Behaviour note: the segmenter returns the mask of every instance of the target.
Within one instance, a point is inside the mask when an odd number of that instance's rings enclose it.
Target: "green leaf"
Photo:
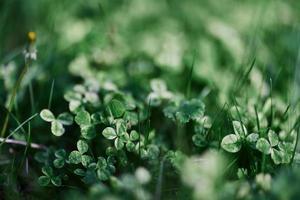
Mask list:
[[[64,159],[60,158],[58,158],[54,160],[53,163],[54,167],[57,168],[62,168],[63,167],[65,163]]]
[[[105,128],[102,132],[102,135],[106,138],[110,140],[114,139],[118,136],[117,135],[114,129],[110,127]]]
[[[79,140],[77,143],[77,148],[81,154],[83,154],[87,152],[88,150],[88,144],[83,140]]]
[[[41,186],[47,186],[50,182],[50,178],[47,176],[40,176],[38,179],[38,184]]]
[[[110,175],[108,171],[106,170],[102,170],[98,169],[97,171],[97,175],[98,177],[101,181],[105,181],[108,180],[108,179]]]
[[[287,142],[280,142],[278,146],[281,151],[289,153],[293,153],[295,145],[293,143]]]
[[[122,120],[117,120],[116,123],[116,134],[119,136],[125,133],[126,133],[126,128],[127,130],[125,122]]]
[[[246,137],[246,141],[250,143],[251,144],[255,144],[259,138],[259,135],[256,133],[252,133],[250,134]]]
[[[61,186],[62,182],[60,177],[59,176],[51,178],[51,181],[53,185],[58,187]]]
[[[269,142],[264,138],[260,138],[257,142],[256,144],[256,148],[260,151],[265,154],[270,154],[271,152],[271,146]]]
[[[45,175],[50,177],[53,176],[53,169],[49,166],[44,166],[42,169],[42,173],[45,174]]]
[[[82,165],[85,167],[87,167],[93,160],[91,156],[87,155],[82,155],[82,159],[81,157],[82,161]]]
[[[82,109],[82,110],[78,112],[75,118],[75,122],[82,127],[83,126],[87,126],[91,124],[91,119],[90,114],[86,111]]]
[[[177,110],[177,107],[174,105],[170,105],[166,106],[163,110],[163,112],[166,117],[171,119],[175,121],[175,114]]]
[[[47,109],[43,109],[40,113],[40,116],[44,121],[51,122],[55,120],[55,117],[51,111]]]
[[[234,121],[232,122],[235,134],[241,136],[239,137],[243,137],[247,135],[248,134],[247,131],[246,127],[239,121]]]
[[[129,141],[130,139],[130,137],[128,133],[126,132],[124,133],[118,137],[119,139],[123,140],[123,142]]]
[[[132,125],[133,126],[138,124],[138,115],[134,112],[125,112],[124,117],[123,117],[125,121]]]
[[[83,137],[84,138],[88,140],[93,139],[96,135],[95,129],[94,126],[90,125],[92,126],[85,126],[81,128],[81,134]]]
[[[278,136],[273,130],[269,130],[268,133],[268,138],[272,147],[277,146],[279,142],[279,140]]]
[[[74,174],[81,176],[85,176],[85,171],[82,169],[79,168],[74,170]]]
[[[107,162],[105,158],[101,157],[98,157],[97,167],[99,168],[103,168],[107,166]]]
[[[274,163],[277,165],[281,163],[282,163],[283,152],[282,154],[282,152],[275,149],[272,149],[271,152],[271,157]]]
[[[69,110],[73,113],[78,113],[81,109],[81,102],[76,100],[73,100],[69,102]]]
[[[149,158],[153,160],[157,159],[159,155],[160,152],[158,147],[155,145],[149,145],[148,150],[147,148],[148,156]]]
[[[199,147],[205,147],[207,144],[206,136],[205,134],[197,133],[199,134],[195,134],[192,136],[192,140],[195,145]]]
[[[65,158],[66,156],[66,151],[64,149],[60,149],[60,150],[55,151],[55,156],[58,158]]]
[[[139,135],[137,131],[133,130],[130,132],[130,139],[131,141],[135,141],[139,139]]]
[[[64,127],[63,126],[59,121],[55,120],[51,122],[51,133],[52,131],[53,135],[58,136],[58,137],[63,135],[65,131]]]
[[[122,139],[116,138],[114,142],[114,144],[116,148],[116,149],[121,150],[124,146],[124,141]]]
[[[234,134],[231,134],[226,136],[222,139],[221,146],[222,148],[227,151],[231,153],[235,153],[239,151],[240,151],[242,145],[241,144],[240,138],[239,136]]]
[[[134,152],[135,146],[133,142],[130,141],[126,143],[126,149],[130,152]]]
[[[64,125],[72,125],[73,123],[73,117],[70,113],[64,112],[65,113],[61,113],[58,117],[57,120]]]
[[[115,118],[118,118],[122,117],[122,116],[126,110],[125,106],[124,105],[121,101],[114,99],[113,99],[109,102],[108,106],[112,114]]]
[[[179,107],[175,113],[176,119],[181,123],[186,123],[190,121],[192,118],[192,120],[196,120],[202,117],[203,117],[205,108],[204,104],[201,100],[197,99],[193,99],[189,101],[182,101]],[[169,112],[171,111],[170,109]]]
[[[81,163],[81,156],[82,156],[80,152],[78,151],[72,151],[70,154],[68,159],[70,163],[74,164],[78,164]]]

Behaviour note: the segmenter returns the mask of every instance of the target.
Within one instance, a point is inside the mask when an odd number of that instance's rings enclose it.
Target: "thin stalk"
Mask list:
[[[273,114],[274,116],[273,107],[273,98],[272,100],[273,96],[273,85],[271,77],[270,80],[270,88],[271,86],[270,91],[271,105],[271,120],[270,124],[272,127],[273,119]]]
[[[31,138],[31,126],[29,121],[28,126],[28,131],[27,144],[25,148],[21,163],[20,168],[21,169],[23,165],[26,158],[27,153],[28,149],[28,148],[30,145],[31,140],[30,142]]]
[[[53,80],[51,86],[50,95],[49,96],[48,107],[49,111],[51,109],[51,105],[53,96],[53,92],[54,88],[55,80]]]
[[[189,99],[190,97],[191,85],[193,72],[194,68],[195,60],[195,52],[193,58],[193,59],[190,71],[188,78],[187,86],[186,91],[186,98]]]
[[[35,111],[35,106],[34,108],[35,103],[33,90],[32,86],[32,82],[30,80],[29,87],[30,100],[31,106],[31,113],[33,114]]]
[[[23,79],[29,67],[29,63],[25,61],[25,65],[15,85],[13,89],[11,97],[9,102],[8,109],[8,113],[6,115],[3,126],[1,132],[1,137],[4,137],[7,129],[9,118],[9,114],[12,110],[17,93]]]
[[[38,149],[47,150],[47,147],[45,145],[34,143],[30,143],[30,144],[27,142],[21,140],[9,139],[4,138],[0,138],[0,142],[8,144],[12,144],[24,146],[27,146],[34,149]]]
[[[258,115],[257,108],[258,107],[254,106],[256,117],[257,129],[259,132],[260,128],[260,124]]]
[[[0,152],[1,150],[1,146],[7,141],[5,140],[9,140],[7,139],[19,130],[19,129],[23,129],[22,128],[26,123],[30,121],[39,114],[37,114],[37,113],[35,114],[26,120],[22,123],[13,131],[5,138],[1,137],[3,139],[0,144]]]
[[[166,157],[165,155],[162,160],[161,160],[159,172],[158,181],[156,187],[155,198],[156,200],[160,200],[161,198],[161,194],[162,188],[163,178],[164,164]]]

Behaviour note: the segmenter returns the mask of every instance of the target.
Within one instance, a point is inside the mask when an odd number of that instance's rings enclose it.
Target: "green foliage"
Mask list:
[[[51,131],[53,135],[58,136],[58,137],[63,135],[65,132],[63,125],[72,125],[73,121],[73,117],[71,114],[64,112],[66,113],[61,113],[56,119],[54,115],[50,110],[46,109],[43,109],[40,113],[40,117],[45,121],[47,122],[51,122]]]
[[[60,176],[55,176],[52,168],[48,166],[46,166],[42,168],[42,172],[44,175],[39,177],[38,182],[41,186],[46,186],[50,184],[50,182],[55,186],[59,187],[60,185],[61,187],[62,181]]]
[[[232,153],[236,153],[236,152],[240,151],[240,150],[242,146],[240,136],[234,134],[230,134],[230,135],[225,136],[222,141],[221,145],[223,149],[227,151]]]
[[[297,60],[299,52],[297,27],[300,5],[297,1],[240,1],[228,0],[224,3],[206,0],[166,1],[147,0],[117,1],[102,0],[76,1],[45,0],[41,1],[3,0],[0,4],[0,23],[5,28],[0,34],[0,123],[1,127],[0,196],[5,199],[189,199],[299,199],[299,173],[300,155],[298,146],[300,122],[299,83],[299,70],[293,62]],[[41,119],[48,123],[42,123],[34,118],[39,110]],[[30,30],[26,39],[23,33]]]
[[[179,105],[170,105],[165,108],[164,111],[165,116],[172,119],[173,120],[175,120],[181,123],[187,123],[191,120],[198,120],[198,119],[203,117],[205,108],[204,103],[199,99],[193,99],[189,101],[185,100],[184,100],[179,103]]]

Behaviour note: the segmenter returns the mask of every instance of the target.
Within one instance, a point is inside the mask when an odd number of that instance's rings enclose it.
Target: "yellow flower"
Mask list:
[[[36,38],[36,33],[32,31],[30,31],[30,33],[29,31],[27,35],[30,42],[31,43],[35,42]]]

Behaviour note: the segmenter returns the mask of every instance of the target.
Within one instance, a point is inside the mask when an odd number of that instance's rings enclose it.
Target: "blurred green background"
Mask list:
[[[37,80],[48,88],[52,79],[57,79],[56,88],[69,82],[68,67],[73,60],[80,57],[79,63],[85,61],[96,63],[99,68],[124,66],[124,62],[132,67],[134,72],[137,68],[144,73],[151,71],[149,66],[136,63],[132,66],[130,62],[140,57],[149,59],[162,71],[175,75],[183,74],[185,64],[190,64],[193,56],[195,57],[193,80],[200,87],[206,85],[219,91],[220,102],[225,103],[232,87],[240,73],[247,70],[251,62],[256,59],[255,68],[252,72],[253,86],[258,88],[260,84],[254,84],[262,79],[267,82],[272,78],[275,90],[280,91],[283,99],[294,98],[289,93],[295,85],[296,70],[299,46],[299,15],[300,3],[296,1],[260,0],[243,1],[225,0],[220,1],[192,0],[181,1],[177,0],[150,1],[136,0],[127,1],[117,0],[113,1],[99,0],[78,1],[64,0],[43,0],[39,1],[31,0],[1,0],[0,5],[0,17],[1,33],[0,54],[1,64],[8,63],[11,59],[26,42],[26,32],[31,31],[37,32],[38,37],[37,41],[38,57],[37,66],[31,78]],[[1,103],[5,101],[5,95],[1,95]],[[299,93],[297,89],[292,91]]]

